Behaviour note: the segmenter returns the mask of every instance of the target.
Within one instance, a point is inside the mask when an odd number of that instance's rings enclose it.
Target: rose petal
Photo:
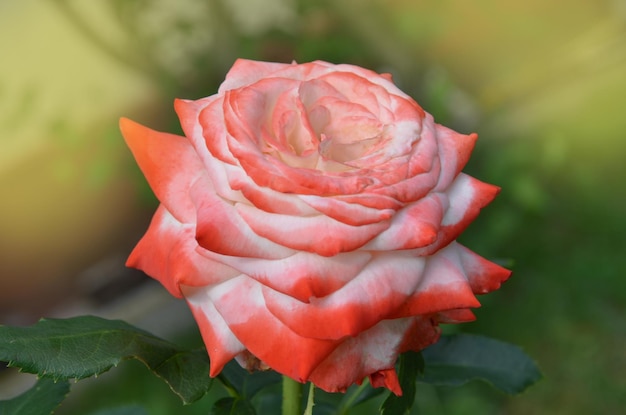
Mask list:
[[[288,155],[300,156],[288,159],[299,164],[289,164],[298,167],[310,167],[311,162],[304,158],[308,155],[317,154],[319,142],[319,137],[311,125],[307,116],[307,112],[298,95],[298,88],[294,87],[281,92],[278,97],[271,113],[271,129],[272,133],[269,137]],[[281,89],[285,87],[284,82],[280,81],[280,85]]]
[[[319,364],[310,376],[310,380],[318,387],[329,392],[343,392],[358,379],[359,383],[364,377],[373,375],[375,383],[374,387],[390,384],[397,395],[402,393],[396,377],[387,372],[378,374],[379,371],[392,370],[401,344],[406,331],[411,327],[412,323],[411,319],[398,319],[396,320],[382,322],[355,337],[348,338],[323,361]],[[386,375],[389,380],[382,379]]]
[[[499,192],[500,188],[480,181],[461,172],[448,190],[448,209],[443,218],[436,243],[421,249],[418,255],[431,255],[457,238],[478,215],[481,209],[492,201]]]
[[[302,195],[298,197],[317,211],[322,213],[327,216],[343,223],[354,226],[364,225],[384,221],[390,219],[394,213],[394,209],[377,209],[353,203],[348,203],[340,199],[328,197],[322,197],[311,195]]]
[[[448,197],[450,202],[449,207],[442,221],[443,227],[452,227],[456,229],[465,229],[470,222],[474,220],[482,208],[491,202],[499,192],[500,188],[496,186],[482,182],[468,175],[460,173],[447,191]]]
[[[313,252],[323,256],[331,256],[343,252],[348,252],[359,248],[389,226],[388,222],[381,222],[360,226],[347,225],[329,217],[320,215],[308,217],[302,217],[269,213],[244,204],[236,204],[235,208],[241,217],[254,232],[261,237],[280,245],[295,250]]]
[[[333,196],[334,199],[349,203],[356,204],[380,210],[388,209],[397,210],[403,207],[403,204],[393,197],[383,195],[366,193],[350,195],[341,195]]]
[[[480,305],[474,294],[465,271],[461,262],[459,244],[454,242],[426,259],[426,265],[419,285],[414,292],[392,317],[397,318],[419,315],[426,315],[448,310],[479,307]]]
[[[214,377],[218,375],[225,365],[236,356],[246,350],[245,346],[236,338],[223,318],[218,312],[214,305],[209,299],[207,294],[208,288],[197,288],[182,286],[182,290],[199,328],[205,345],[210,358],[210,376]]]
[[[192,143],[198,154],[203,161],[205,165],[210,166],[215,163],[214,159],[217,159],[226,164],[237,165],[237,161],[229,151],[226,142],[227,133],[223,124],[223,113],[222,111],[223,99],[210,97],[205,99],[194,101],[178,99],[175,100],[175,109],[180,120],[183,130]]]
[[[240,172],[234,172],[231,178],[233,189],[239,190],[252,205],[267,212],[298,216],[307,216],[318,215],[320,212],[308,204],[303,201],[301,196],[293,194],[285,194],[266,187],[261,187],[252,181],[247,176],[238,174]]]
[[[384,387],[388,389],[397,396],[401,396],[402,394],[401,386],[395,368],[379,370],[369,375],[371,387],[375,388]]]
[[[403,204],[418,201],[429,193],[433,189],[437,182],[438,176],[440,169],[439,162],[435,161],[431,171],[416,175],[395,183],[386,185],[383,184],[367,189],[367,192],[377,195],[389,197],[394,199]]]
[[[220,86],[218,90],[218,94],[221,94],[229,90],[238,88],[249,85],[273,74],[287,67],[298,66],[293,64],[266,62],[256,61],[244,59],[237,59],[227,74],[225,80]]]
[[[267,308],[281,321],[301,336],[331,339],[340,339],[346,336],[353,336],[367,329],[396,311],[416,289],[422,277],[425,260],[402,252],[392,252],[392,253],[378,254],[366,265],[358,276],[333,293],[323,298],[312,298],[307,304],[286,295],[264,287],[263,292]]]
[[[310,106],[321,105],[330,109],[334,120],[346,116],[350,117],[356,113],[370,114],[372,120],[384,123],[390,122],[392,120],[381,116],[386,114],[381,114],[381,104],[389,100],[389,93],[386,89],[355,73],[347,72],[334,72],[323,75],[303,85],[302,90],[307,98],[305,102]],[[347,105],[348,109],[341,109],[342,105]],[[333,111],[332,108],[336,105],[340,106]],[[359,99],[354,98],[358,95]]]
[[[493,262],[489,261],[463,246],[459,244],[458,249],[460,254],[462,265],[474,293],[479,294],[484,294],[499,289],[502,283],[510,277],[511,271],[504,268]]]
[[[382,251],[402,249],[413,249],[427,246],[433,243],[437,240],[440,225],[444,210],[447,206],[447,199],[445,195],[432,193],[424,198],[412,204],[397,212],[394,216],[389,227],[365,245],[362,249],[369,250]]]
[[[248,175],[257,185],[268,187],[283,193],[330,195],[359,193],[367,186],[372,184],[373,180],[356,173],[345,172],[333,173],[289,166],[279,159],[263,154],[256,141],[255,135],[246,127],[237,109],[239,105],[237,101],[239,95],[237,91],[228,91],[225,98],[224,107],[226,128],[231,137],[228,141],[228,147]]]
[[[302,103],[309,113],[318,114],[324,114],[323,121],[330,121],[330,112],[322,110],[325,106],[320,106],[320,100],[325,99],[334,98],[340,100],[347,100],[347,97],[344,95],[333,86],[322,78],[315,78],[313,79],[305,80],[298,86],[298,95]],[[312,123],[320,127],[325,127],[326,123],[323,125]],[[321,128],[315,130],[319,133],[323,130]]]
[[[407,351],[420,351],[438,341],[441,334],[441,330],[438,325],[437,321],[429,315],[410,317],[413,325],[406,331],[398,352],[403,353]],[[382,324],[386,323],[384,320]]]
[[[282,258],[295,254],[293,250],[278,244],[261,236],[250,228],[238,213],[233,204],[226,201],[213,192],[202,182],[197,182],[192,186],[190,194],[196,207],[197,215],[196,233],[195,237],[199,245],[207,250],[226,255],[273,259]]]
[[[188,140],[179,136],[155,131],[123,117],[120,121],[121,131],[139,166],[156,196],[179,221],[192,224],[195,220],[195,210],[192,202],[188,194],[191,184],[205,173],[201,162]]]
[[[435,318],[438,322],[448,324],[455,324],[474,321],[476,318],[474,314],[471,310],[467,309],[455,309],[451,310],[447,310],[436,313]]]
[[[265,306],[262,291],[262,285],[250,278],[242,276],[230,280],[210,290],[209,297],[234,334],[247,348],[253,355],[278,372],[288,376],[300,382],[305,382],[313,369],[337,347],[338,342],[299,336],[272,315]]]
[[[368,146],[367,150],[358,157],[345,163],[357,168],[368,168],[379,173],[380,178],[382,183],[391,184],[429,170],[432,165],[432,160],[424,156],[426,152],[426,145],[420,135],[421,128],[420,123],[415,120],[395,122],[391,125],[382,126],[376,141]],[[367,139],[366,142],[372,139]]]
[[[238,165],[237,161],[229,151],[226,145],[226,135],[223,125],[215,120],[221,118],[221,101],[216,99],[195,101],[175,100],[175,107],[180,119],[184,132],[192,144],[198,156],[202,161],[202,165],[211,181],[211,185],[215,192],[225,199],[232,201],[246,201],[242,195],[231,187],[227,169]],[[213,121],[202,122],[207,118],[211,118]]]
[[[399,353],[408,350],[419,350],[435,342],[439,336],[439,331],[429,320],[418,317],[383,321],[356,336],[348,338],[315,369],[309,378],[315,385],[329,392],[342,392],[355,382],[360,382],[365,376],[369,376],[373,387],[386,387],[399,396],[402,392],[393,367]]]
[[[264,285],[304,302],[309,302],[312,297],[323,297],[336,291],[358,275],[371,258],[371,254],[367,252],[357,251],[339,254],[331,257],[324,257],[308,252],[299,252],[289,257],[276,260],[234,257],[222,255],[203,250],[199,253],[217,262],[223,263],[256,280]]]
[[[439,147],[439,157],[441,161],[441,175],[435,188],[434,191],[445,191],[461,171],[468,161],[477,139],[479,135],[475,134],[466,135],[458,133],[441,125],[436,124],[436,131]]]
[[[435,126],[431,116],[427,116],[422,122],[422,127],[419,140],[416,145],[412,148],[406,167],[406,172],[405,177],[398,178],[394,176],[392,180],[382,180],[380,184],[368,191],[374,193],[389,196],[406,203],[416,201],[422,198],[436,186],[442,169],[441,163],[437,155],[439,150],[437,139],[435,133]],[[378,168],[384,172],[394,165],[392,160],[389,165],[385,164]],[[381,172],[383,178],[386,176]]]
[[[362,79],[368,80],[366,81],[382,87],[389,93],[405,99],[413,100],[407,94],[402,91],[392,82],[388,76],[381,75],[371,70],[360,67],[354,65],[346,64],[333,65],[323,62],[316,62],[316,64],[322,64],[332,69],[332,74],[341,74],[341,72],[353,73]],[[413,104],[419,107],[417,103]],[[358,100],[358,97],[354,98]]]
[[[143,271],[163,284],[171,294],[177,297],[183,297],[180,288],[181,284],[196,286],[219,283],[240,273],[234,269],[221,263],[200,255],[196,251],[198,245],[194,237],[195,226],[187,224],[182,224],[168,212],[164,205],[160,205],[156,212],[146,233],[133,250],[128,259],[126,265]]]

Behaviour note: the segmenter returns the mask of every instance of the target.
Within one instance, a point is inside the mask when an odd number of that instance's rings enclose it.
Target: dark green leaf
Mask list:
[[[236,362],[232,360],[226,364],[218,376],[222,382],[228,385],[233,388],[239,393],[242,391],[245,383],[246,376],[248,375],[248,371],[244,369]]]
[[[526,388],[541,378],[541,374],[534,361],[530,358],[517,346],[482,336],[467,334],[457,334],[448,336],[442,336],[438,342],[424,350],[425,371],[417,380],[437,385],[460,385],[475,379],[480,379],[489,383],[501,390],[510,394],[520,393]]]
[[[191,403],[203,397],[210,388],[212,384],[212,378],[209,377],[209,359],[206,350],[181,351],[176,353],[156,367],[149,366],[154,373],[165,381],[176,394],[179,395],[185,404]]]
[[[0,401],[0,415],[45,415],[52,414],[65,398],[70,389],[69,382],[65,380],[55,382],[49,378],[40,378],[32,388],[20,395],[12,399],[8,400]]]
[[[354,395],[358,393],[357,389],[361,389],[362,385],[358,386],[353,385],[344,393],[334,393],[326,392],[318,388],[315,393],[315,399],[314,414],[317,415],[332,415],[330,414],[338,415],[347,413],[348,409],[353,406]],[[372,390],[372,389],[368,382],[366,388]]]
[[[134,358],[142,362],[169,385],[172,390],[186,403],[190,403],[202,397],[210,388],[212,380],[209,376],[209,360],[205,351],[180,351],[175,345],[122,321],[116,320],[108,320],[91,316],[84,316],[67,319],[43,319],[33,326],[27,327],[0,326],[0,360],[8,361],[10,366],[18,367],[23,371],[52,377],[54,379],[80,379],[102,373],[119,364],[122,360]]]
[[[256,415],[254,408],[248,400],[239,398],[228,397],[220,399],[216,402],[209,413],[209,415]]]
[[[254,400],[254,405],[258,414],[274,414],[279,413],[282,405],[282,390],[279,386],[279,388],[270,388],[266,389],[261,393],[256,396]],[[315,410],[315,415],[322,415],[317,413],[317,404]]]
[[[399,359],[399,379],[402,390],[402,396],[397,396],[391,393],[383,403],[381,407],[380,413],[384,415],[398,415],[407,414],[410,410],[415,400],[416,384],[416,378],[419,372],[423,370],[424,362],[420,353],[416,352],[406,352],[401,355]]]
[[[244,397],[250,399],[260,390],[265,387],[275,384],[280,383],[282,378],[277,372],[271,370],[265,371],[258,371],[251,373],[241,367],[238,363],[231,361],[225,366],[220,375],[220,377],[230,384],[234,388]]]
[[[351,404],[351,406],[355,406],[364,402],[368,400],[376,397],[385,392],[387,390],[384,388],[374,388],[368,385],[368,387],[361,389],[358,394],[354,399]]]
[[[314,406],[314,415],[337,415],[342,413],[338,412],[337,408],[328,404],[329,403],[318,403],[316,402]]]
[[[384,388],[373,388],[367,379],[360,385],[353,385],[344,393],[329,393],[322,390],[316,390],[315,401],[314,415],[333,414],[346,414],[352,408],[384,393],[389,391]]]

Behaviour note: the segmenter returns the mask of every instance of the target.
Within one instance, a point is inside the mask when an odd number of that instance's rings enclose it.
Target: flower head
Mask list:
[[[299,381],[311,381],[326,391],[341,391],[369,376],[373,386],[385,386],[397,394],[401,392],[394,366],[399,352],[420,350],[438,340],[438,324],[473,320],[470,308],[480,306],[475,296],[496,289],[511,273],[460,245],[455,239],[500,190],[462,173],[478,136],[460,134],[440,125],[412,99],[393,84],[390,77],[355,66],[319,62],[285,64],[238,60],[215,95],[195,101],[177,100],[175,106],[186,137],[157,132],[125,119],[120,122],[124,137],[161,204],[147,232],[127,261],[161,282],[174,296],[186,298],[199,326],[211,360],[211,375],[215,375],[233,358],[249,369],[268,367]]]

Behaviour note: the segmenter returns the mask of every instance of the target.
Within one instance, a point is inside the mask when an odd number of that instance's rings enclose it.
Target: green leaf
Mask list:
[[[481,336],[468,334],[456,334],[442,337],[439,341],[422,352],[425,362],[425,371],[417,380],[437,385],[449,385],[454,386],[463,384],[471,380],[480,379],[509,394],[519,393],[541,378],[541,374],[535,362],[517,346],[493,339]]]
[[[122,321],[116,320],[108,320],[92,316],[83,316],[69,319],[43,319],[33,326],[27,327],[0,326],[0,360],[9,362],[9,366],[19,367],[23,371],[57,379],[80,379],[100,374],[119,364],[123,360],[134,358],[142,362],[157,376],[164,380],[186,405],[202,397],[210,388],[212,380],[209,376],[209,359],[205,351],[189,351],[179,350],[175,345]]]
[[[349,409],[377,396],[388,391],[384,388],[372,388],[367,378],[358,386],[353,386],[347,390],[345,394],[321,394],[321,396],[326,402],[331,404],[333,408],[337,408],[336,414],[346,414]],[[320,402],[316,402],[316,413],[319,406]],[[340,398],[333,403],[332,397]],[[318,401],[322,401],[319,398]]]
[[[383,415],[395,415],[408,414],[415,400],[416,384],[416,378],[419,372],[423,371],[424,365],[423,358],[419,352],[406,352],[401,355],[399,359],[399,379],[402,390],[402,396],[397,396],[391,393],[383,403],[380,412]]]
[[[238,363],[231,361],[224,368],[220,374],[220,378],[230,385],[242,396],[251,399],[258,392],[264,388],[281,382],[282,378],[280,374],[272,370],[262,371],[258,371],[251,373],[241,367]]]
[[[257,395],[254,400],[254,406],[257,413],[262,414],[273,414],[277,413],[282,406],[282,395],[280,385],[275,385],[279,387],[271,388],[266,390],[262,393]],[[317,409],[317,404],[315,414],[319,415]],[[272,390],[277,389],[279,390]]]
[[[58,381],[56,382],[49,378],[40,378],[32,388],[17,397],[7,400],[0,401],[0,415],[45,415],[52,414],[65,398],[70,389],[69,382],[65,381]]]
[[[358,394],[354,399],[351,404],[351,406],[355,406],[374,398],[385,392],[387,390],[384,388],[373,388],[368,384],[366,388],[361,389]]]
[[[221,399],[217,401],[211,409],[208,415],[256,415],[254,408],[248,400],[240,398],[227,397]]]
[[[373,388],[366,377],[360,385],[352,385],[345,393],[329,393],[322,390],[317,390],[315,401],[315,415],[331,414],[338,415],[344,415],[349,413],[350,409],[389,391],[385,388]]]

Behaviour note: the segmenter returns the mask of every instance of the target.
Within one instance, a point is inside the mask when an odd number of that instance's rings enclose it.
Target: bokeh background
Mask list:
[[[459,388],[419,387],[417,409],[423,414],[620,414],[626,406],[626,128],[626,0],[528,1],[459,0],[89,0],[0,0],[0,324],[29,324],[44,316],[66,316],[89,312],[117,316],[167,332],[163,309],[178,326],[191,318],[177,305],[162,307],[162,290],[123,266],[125,258],[146,227],[156,203],[117,130],[119,116],[127,116],[156,129],[180,132],[171,103],[176,96],[193,99],[213,94],[236,57],[286,62],[321,59],[337,63],[353,63],[393,75],[396,82],[441,123],[463,132],[479,132],[480,139],[466,172],[504,189],[460,240],[482,255],[510,263],[515,275],[499,291],[482,298],[477,321],[460,328],[518,344],[537,360],[546,378],[519,396],[507,397],[478,382]],[[206,413],[211,397],[183,409],[165,387],[129,362],[122,377],[113,373],[74,386],[75,392],[58,413],[87,413],[108,405],[145,404],[151,414]],[[7,370],[0,373],[0,397],[22,378]],[[148,319],[160,311],[159,325]]]

